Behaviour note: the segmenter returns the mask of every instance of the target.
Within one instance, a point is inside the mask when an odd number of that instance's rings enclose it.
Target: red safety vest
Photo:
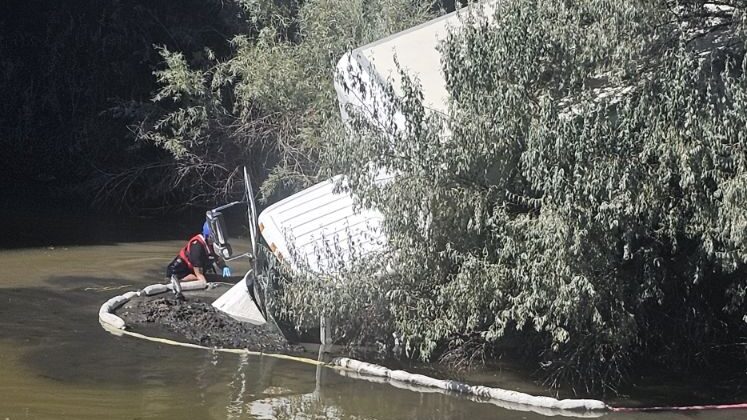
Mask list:
[[[187,242],[187,244],[181,249],[179,253],[179,257],[185,262],[190,270],[194,271],[193,263],[189,260],[189,256],[192,242],[196,240],[202,245],[208,254],[208,256],[212,254],[210,247],[207,244],[205,240],[201,234],[197,234]]]

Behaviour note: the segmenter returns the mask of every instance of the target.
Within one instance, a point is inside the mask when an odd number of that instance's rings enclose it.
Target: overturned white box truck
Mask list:
[[[382,215],[374,209],[357,208],[353,193],[339,192],[334,188],[345,181],[341,174],[295,194],[265,209],[254,221],[250,219],[251,232],[260,234],[273,254],[292,269],[303,268],[322,275],[333,275],[336,265],[349,259],[353,254],[360,255],[381,250],[386,246],[386,238],[381,229]],[[400,127],[404,122],[396,112],[392,112],[384,91],[390,85],[396,93],[401,93],[400,68],[420,81],[424,97],[424,104],[433,111],[446,112],[448,97],[440,63],[441,57],[437,47],[447,36],[449,31],[456,30],[462,25],[465,8],[348,52],[338,61],[334,83],[343,120],[350,119],[350,110],[373,119],[383,119]],[[217,308],[240,320],[256,319],[256,309],[246,297],[247,287],[254,292],[263,313],[264,309],[256,284],[256,266],[242,282],[214,303]],[[324,345],[329,341],[329,332],[322,318],[321,340]],[[492,12],[489,1],[479,6],[487,16]],[[331,243],[335,246],[335,253],[319,254],[318,249],[329,249]],[[253,253],[257,252],[254,238]]]

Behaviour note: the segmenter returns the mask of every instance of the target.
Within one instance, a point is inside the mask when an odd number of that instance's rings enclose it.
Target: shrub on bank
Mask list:
[[[550,384],[569,382],[594,390],[614,388],[634,364],[642,360],[673,368],[703,367],[720,359],[745,363],[744,338],[747,334],[745,295],[747,288],[747,162],[744,6],[713,9],[694,1],[668,7],[666,2],[522,1],[499,2],[493,19],[475,15],[462,32],[451,34],[442,47],[442,65],[451,99],[447,116],[426,111],[416,79],[404,84],[405,95],[389,97],[408,122],[403,130],[388,130],[361,117],[351,124],[355,134],[336,146],[335,161],[363,202],[384,212],[392,253],[388,257],[397,276],[370,288],[387,287],[381,294],[394,331],[424,360],[451,344],[472,343],[465,335],[498,347],[509,333],[525,337],[526,353],[542,364]],[[389,184],[374,183],[374,174],[360,170],[371,165],[397,174]]]

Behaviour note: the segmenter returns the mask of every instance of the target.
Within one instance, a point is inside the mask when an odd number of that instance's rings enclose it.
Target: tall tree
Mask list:
[[[161,147],[170,153],[178,168],[168,187],[188,191],[192,199],[205,201],[231,195],[237,185],[236,169],[247,163],[255,172],[255,179],[261,179],[264,196],[296,190],[317,180],[321,174],[321,156],[330,138],[336,138],[339,131],[339,113],[332,84],[334,63],[345,51],[424,21],[431,16],[434,2],[419,0],[336,1],[324,0],[279,2],[241,0],[255,32],[236,36],[231,41],[234,53],[227,59],[216,59],[206,66],[191,66],[181,51],[161,49],[166,67],[156,73],[161,87],[153,100],[162,105],[162,111],[145,120],[140,127],[140,138]]]

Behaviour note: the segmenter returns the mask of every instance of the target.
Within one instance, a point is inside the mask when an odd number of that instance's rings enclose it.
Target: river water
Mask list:
[[[0,419],[286,419],[305,418],[356,419],[547,419],[545,415],[531,411],[511,410],[492,404],[434,392],[420,392],[344,376],[332,370],[292,361],[181,348],[108,333],[98,324],[97,313],[100,305],[111,296],[161,281],[163,268],[182,244],[180,240],[139,241],[78,245],[50,245],[0,250]],[[691,413],[607,414],[603,418],[613,420],[659,420],[678,419],[731,420],[747,418],[747,411],[732,410]],[[472,379],[526,392],[544,392],[534,384],[505,369],[499,373],[486,372]]]

